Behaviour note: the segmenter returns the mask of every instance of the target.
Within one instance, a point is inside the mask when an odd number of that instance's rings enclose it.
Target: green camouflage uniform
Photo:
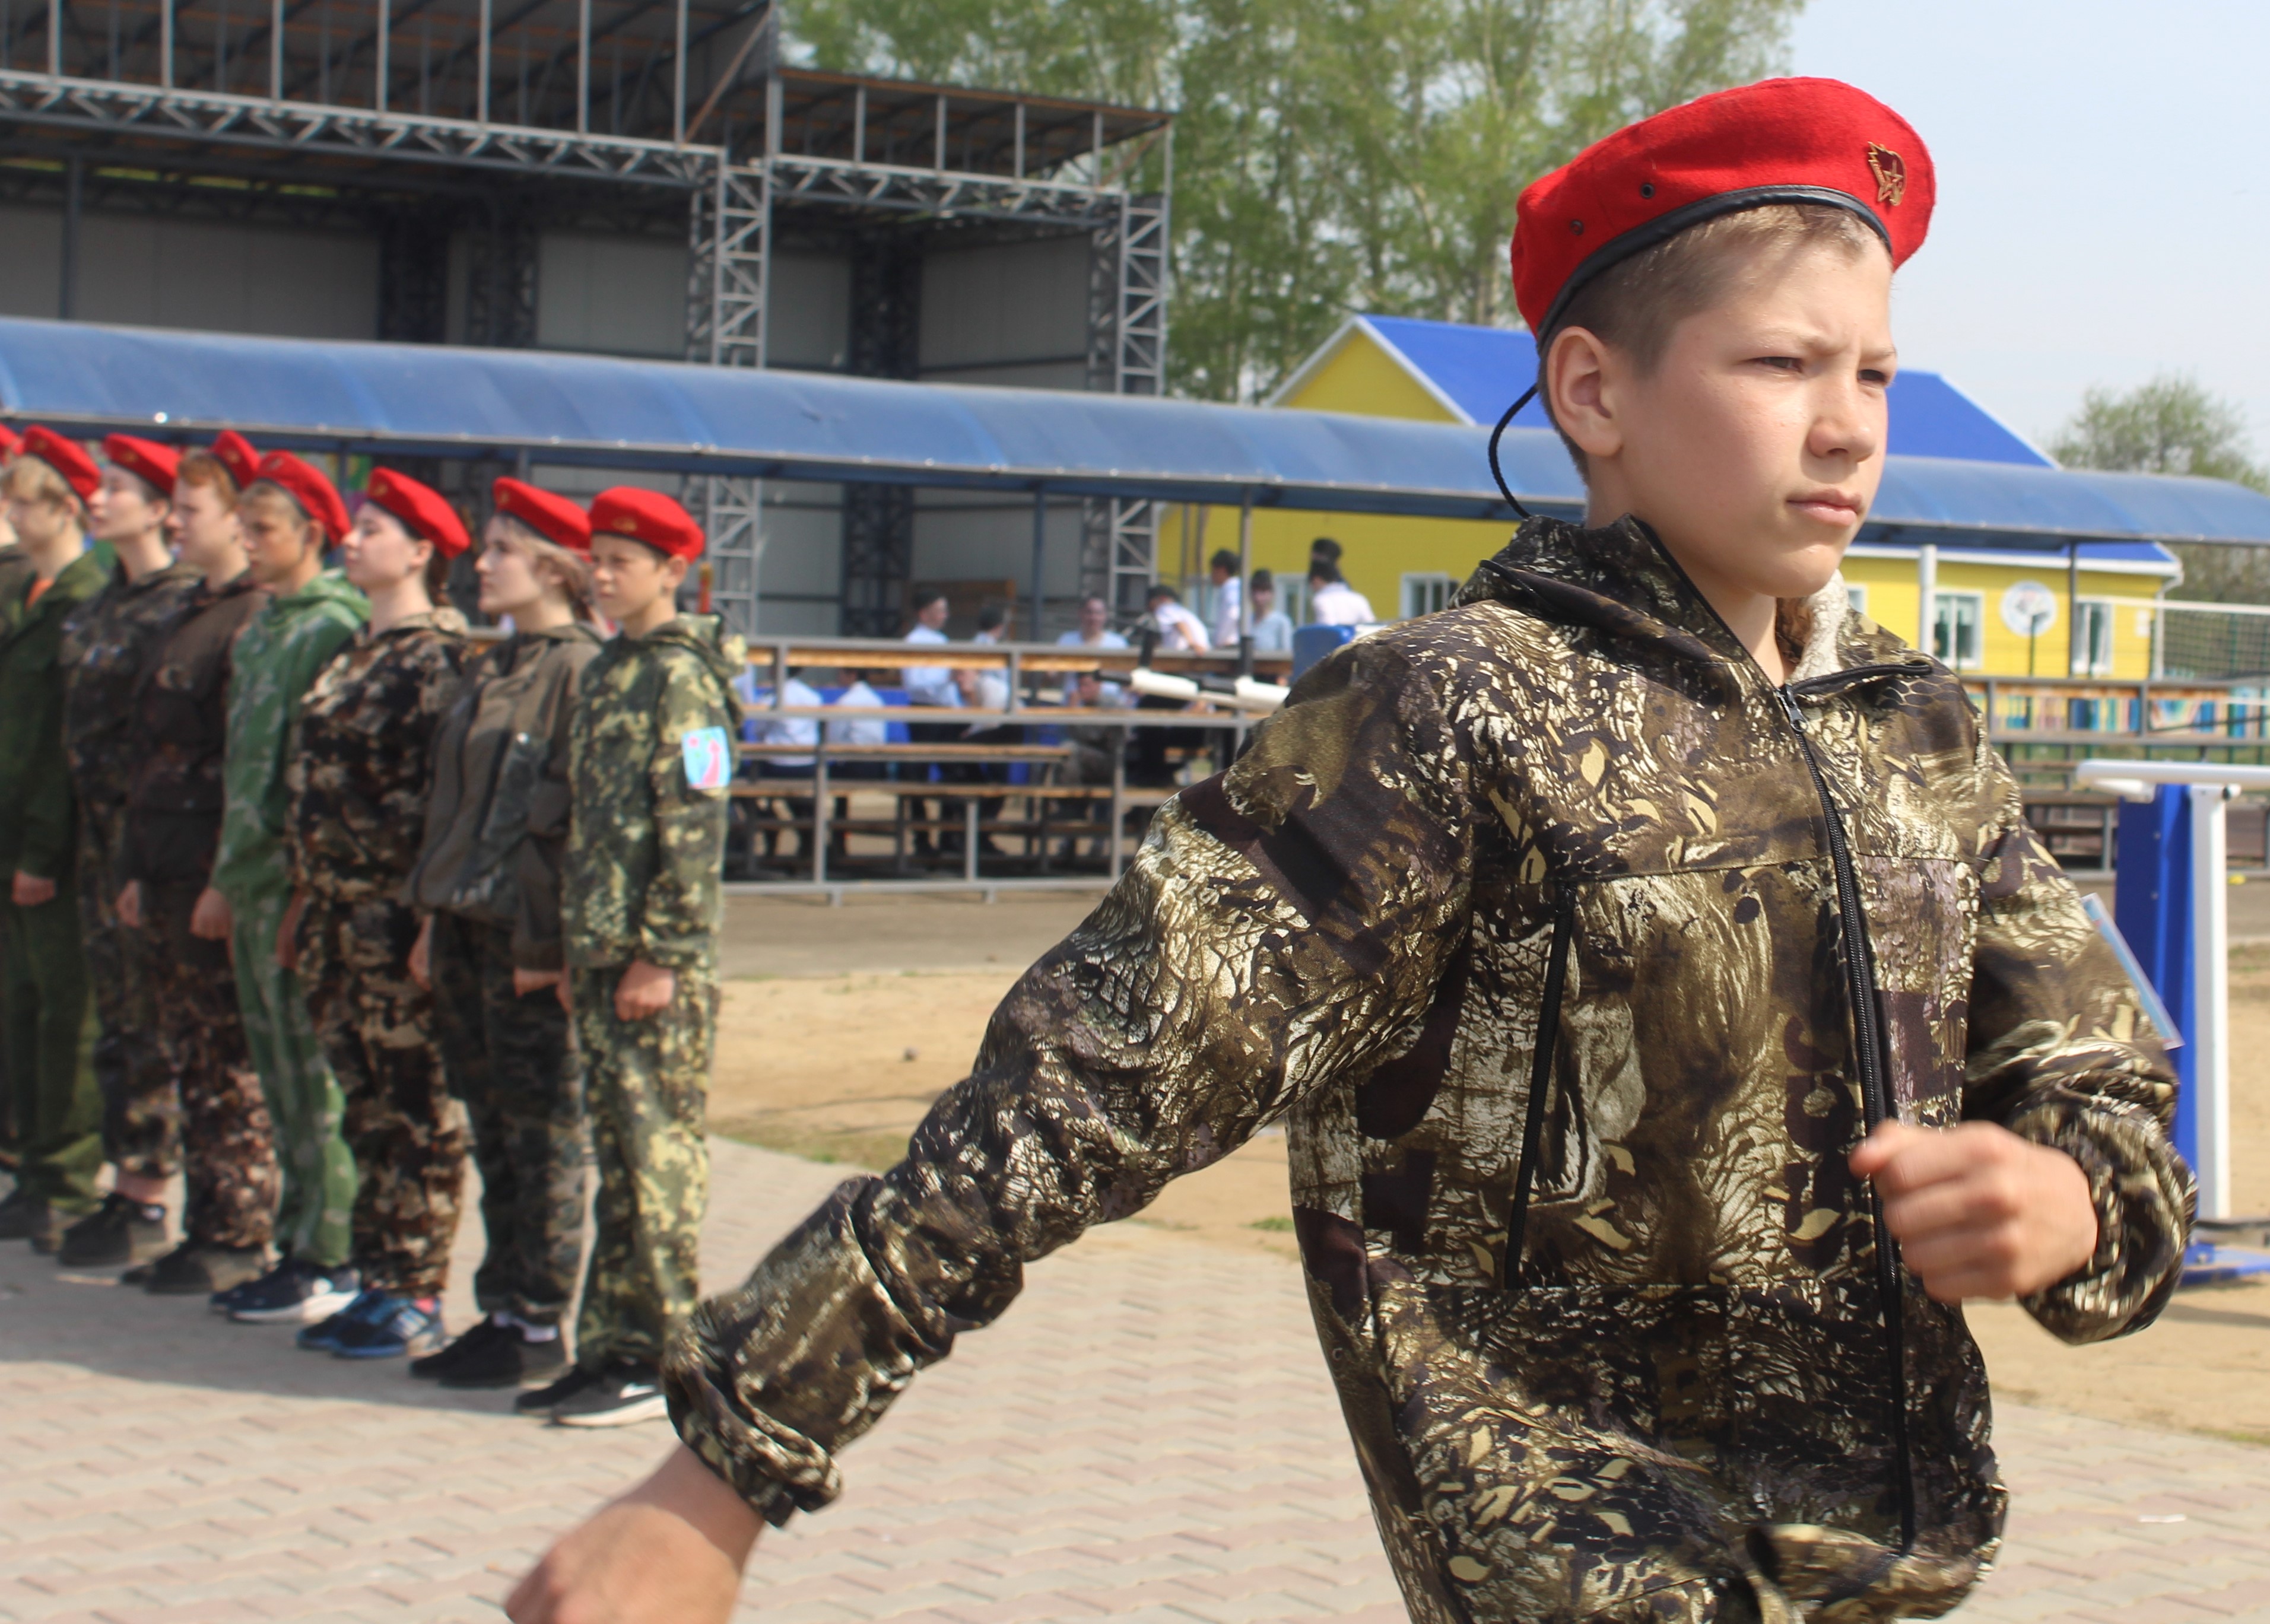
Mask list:
[[[130,580],[122,568],[63,625],[63,661],[67,671],[63,727],[77,805],[78,910],[100,1027],[93,1065],[103,1103],[105,1156],[122,1172],[146,1177],[167,1177],[181,1166],[181,1131],[179,1092],[159,1042],[149,938],[126,930],[116,918],[115,898],[128,877],[124,856],[128,796],[137,758],[132,729],[136,694],[150,657],[202,587],[198,571],[174,563]]]
[[[450,1088],[467,1109],[479,1175],[486,1250],[473,1284],[479,1308],[542,1326],[564,1317],[581,1274],[589,1139],[581,1070],[567,1013],[551,988],[516,994],[514,973],[561,971],[560,873],[569,819],[569,731],[578,680],[601,645],[587,626],[517,634],[471,664],[435,736],[423,849],[405,894],[431,920],[429,961],[435,1034]]]
[[[271,1117],[249,1057],[227,942],[198,938],[190,930],[196,902],[210,879],[225,803],[223,781],[232,647],[243,624],[268,601],[246,572],[213,591],[200,590],[154,653],[133,700],[133,769],[123,845],[124,876],[141,886],[147,968],[162,1049],[178,1085],[186,1192],[182,1221],[188,1240],[204,1245],[256,1250],[270,1243],[279,1184]]]
[[[693,745],[731,738],[739,716],[731,686],[741,654],[714,616],[680,616],[642,639],[619,636],[605,645],[582,674],[572,730],[572,825],[562,888],[566,941],[598,1172],[594,1245],[577,1323],[578,1364],[591,1370],[619,1359],[657,1362],[698,1296],[698,1239],[707,1195],[706,1102],[717,1004],[714,952],[722,920],[721,875],[731,769],[709,789],[689,784]],[[675,1000],[657,1016],[627,1023],[616,1017],[612,998],[625,967],[638,960],[676,972]]]
[[[368,616],[363,595],[334,572],[325,572],[248,620],[232,651],[225,781],[226,804],[211,881],[233,908],[234,962],[247,1046],[271,1117],[284,1183],[275,1227],[279,1250],[323,1267],[346,1262],[355,1181],[352,1161],[341,1134],[344,1104],[312,1024],[300,976],[278,968],[273,949],[291,894],[283,840],[289,797],[285,781],[290,730],[301,695]]]
[[[361,634],[324,669],[300,701],[287,768],[286,847],[293,886],[305,895],[300,974],[316,1032],[344,1095],[345,1138],[358,1174],[352,1215],[352,1255],[366,1287],[419,1298],[442,1291],[459,1212],[466,1149],[463,1110],[449,1094],[433,1035],[431,998],[407,973],[419,920],[401,898],[421,836],[434,730],[456,683],[463,658],[462,617],[448,608]]]
[[[65,566],[35,602],[28,601],[34,574],[27,567],[11,571],[0,603],[0,913],[7,944],[4,984],[0,984],[0,1037],[18,1153],[19,1188],[68,1214],[87,1207],[101,1161],[100,1102],[90,1064],[96,1031],[78,915],[74,801],[63,744],[63,623],[103,587],[111,567],[92,549]],[[36,907],[18,907],[6,888],[18,871],[56,882],[55,896]]]
[[[918,1370],[1009,1306],[1028,1261],[1148,1203],[1168,1178],[1214,1163],[1273,1118],[1287,1122],[1294,1216],[1317,1325],[1406,1605],[1415,1620],[1881,1620],[1956,1605],[1997,1548],[2006,1502],[1989,1444],[1986,1377],[1959,1309],[1932,1301],[1880,1243],[1872,1191],[1846,1166],[1876,1107],[1930,1127],[1987,1119],[2075,1158],[2096,1199],[2100,1241],[2088,1264],[2024,1304],[2054,1334],[2086,1342],[2148,1324],[2178,1273],[2192,1190],[2167,1139],[2173,1078],[2125,978],[2025,821],[2016,787],[1951,673],[1847,610],[1841,585],[1784,610],[1795,677],[1777,690],[1636,521],[1591,531],[1538,519],[1476,574],[1454,607],[1350,646],[1309,673],[1231,771],[1169,801],[1115,892],[997,1010],[970,1078],[940,1099],[888,1175],[847,1183],[731,1294],[703,1305],[665,1373],[686,1441],[775,1523],[837,1493],[836,1451],[868,1428]]]

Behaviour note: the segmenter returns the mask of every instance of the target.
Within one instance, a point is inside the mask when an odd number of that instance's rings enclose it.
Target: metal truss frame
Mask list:
[[[721,154],[707,182],[694,191],[689,213],[689,275],[686,360],[699,364],[761,368],[767,362],[766,319],[773,213],[768,169],[729,165]],[[757,634],[760,569],[764,547],[762,480],[744,478],[689,479],[687,495],[703,522],[710,562],[710,603],[732,630],[747,638]]]
[[[1167,194],[1119,195],[1116,218],[1094,234],[1090,264],[1088,387],[1093,391],[1157,397],[1164,391],[1170,212]],[[1103,597],[1116,616],[1128,619],[1143,612],[1143,597],[1155,577],[1158,504],[1140,500],[1089,501],[1083,510],[1081,593]]]
[[[336,158],[398,161],[677,186],[697,186],[713,172],[723,152],[716,147],[509,125],[118,82],[72,78],[15,70],[0,70],[0,119],[119,136],[301,152]]]

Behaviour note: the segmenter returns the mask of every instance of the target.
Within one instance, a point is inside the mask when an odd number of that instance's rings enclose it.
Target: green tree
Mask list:
[[[2168,372],[2125,393],[2094,387],[2084,393],[2082,405],[2049,447],[2051,456],[2066,466],[2229,479],[2260,490],[2270,489],[2270,472],[2252,460],[2243,414],[2235,404],[2214,397],[2191,376]],[[2172,596],[2188,601],[2270,603],[2270,549],[2179,544],[2175,549],[2184,567],[2184,580]]]
[[[1485,323],[1514,323],[1504,256],[1519,189],[1602,134],[1657,109],[1775,68],[1799,0],[812,0],[790,19],[796,35],[824,65],[1176,108],[1173,388],[1204,398],[1252,399],[1266,393],[1353,310]]]

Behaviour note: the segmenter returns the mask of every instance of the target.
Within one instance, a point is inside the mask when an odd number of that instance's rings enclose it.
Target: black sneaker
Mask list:
[[[162,1205],[145,1204],[113,1191],[93,1214],[80,1220],[63,1230],[57,1255],[58,1263],[68,1267],[92,1268],[115,1267],[154,1258],[167,1251],[166,1209]]]
[[[186,1242],[142,1270],[130,1270],[122,1280],[138,1273],[147,1276],[140,1283],[151,1294],[211,1296],[225,1294],[262,1277],[268,1263],[264,1247],[232,1248],[196,1242]]]
[[[560,1405],[602,1383],[605,1373],[583,1369],[579,1366],[569,1366],[559,1378],[545,1386],[522,1392],[514,1399],[514,1412],[519,1414],[548,1419]]]
[[[361,1294],[358,1271],[352,1265],[327,1267],[294,1257],[286,1259],[262,1279],[241,1288],[234,1305],[227,1310],[230,1319],[240,1324],[318,1324],[348,1307]]]
[[[47,1227],[48,1222],[47,1203],[30,1194],[19,1183],[5,1198],[0,1198],[0,1241],[29,1240]]]
[[[551,1417],[554,1425],[584,1427],[604,1427],[627,1425],[666,1418],[668,1406],[655,1367],[642,1361],[617,1361],[608,1365],[592,1382],[553,1407]]]
[[[560,1374],[566,1366],[566,1339],[557,1332],[541,1341],[529,1338],[522,1326],[499,1324],[491,1318],[440,1354],[412,1366],[412,1375],[436,1380],[444,1388],[471,1390],[517,1386],[530,1381],[545,1382]]]

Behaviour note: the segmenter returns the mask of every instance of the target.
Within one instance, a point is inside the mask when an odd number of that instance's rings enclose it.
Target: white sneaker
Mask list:
[[[359,1272],[349,1264],[329,1269],[296,1258],[288,1259],[243,1292],[242,1299],[229,1309],[229,1318],[241,1324],[315,1324],[343,1310],[360,1294]]]

